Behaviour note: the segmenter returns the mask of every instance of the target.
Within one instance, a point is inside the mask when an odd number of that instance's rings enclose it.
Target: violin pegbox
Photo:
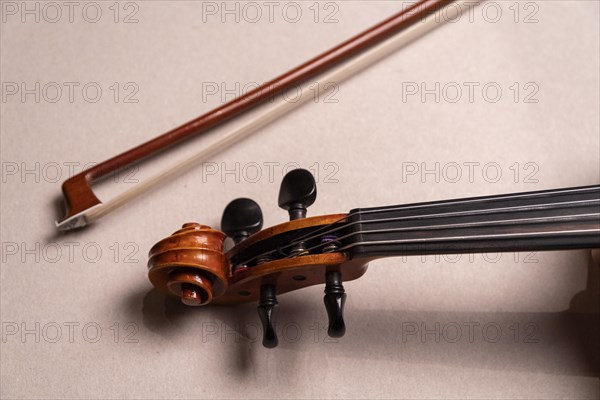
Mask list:
[[[236,245],[242,242],[252,234],[261,230],[263,221],[262,212],[258,204],[251,199],[243,198],[239,198],[229,203],[225,209],[221,221],[221,229],[233,240]],[[260,292],[260,301],[257,309],[263,328],[263,345],[268,348],[276,347],[278,343],[275,327],[275,317],[277,313],[278,303],[275,295],[276,290],[274,286],[270,284],[261,285]],[[232,269],[232,274],[247,269],[246,265]],[[263,263],[271,260],[263,257]]]
[[[150,251],[148,264],[150,281],[159,290],[171,296],[178,297],[185,305],[202,306],[210,303],[223,304],[234,304],[252,301],[258,301],[257,309],[263,328],[263,345],[269,348],[276,347],[278,343],[275,320],[278,308],[277,295],[317,284],[326,284],[324,301],[329,319],[328,334],[333,337],[342,337],[345,331],[343,309],[346,297],[342,281],[356,279],[366,272],[366,263],[361,260],[350,260],[347,254],[339,250],[338,235],[339,225],[348,218],[346,214],[339,214],[307,218],[307,208],[315,202],[317,192],[315,179],[309,171],[298,168],[285,175],[280,187],[278,205],[288,211],[290,221],[262,230],[263,222],[262,211],[256,202],[247,198],[239,198],[231,202],[225,207],[221,221],[221,231],[196,223],[187,223],[179,230],[156,244]],[[226,237],[231,238],[235,245],[225,253],[224,244]]]
[[[307,217],[307,208],[315,202],[317,194],[317,189],[316,182],[313,175],[308,170],[302,169],[297,169],[289,172],[284,178],[280,187],[279,197],[278,201],[280,208],[287,210],[291,221]],[[345,291],[342,282],[341,271],[327,271],[325,281],[326,281],[324,302],[327,312],[329,321],[328,332],[329,336],[337,338],[342,337],[345,332],[345,323],[343,317],[343,309],[346,297]],[[292,248],[291,253],[296,255],[300,255],[307,252],[307,247],[305,243],[299,242]],[[325,240],[331,239],[328,246],[322,246],[327,251],[334,251],[336,246],[335,237],[324,236]]]

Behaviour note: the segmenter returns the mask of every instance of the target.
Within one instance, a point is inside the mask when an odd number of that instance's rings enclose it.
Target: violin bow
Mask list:
[[[85,170],[65,181],[61,187],[67,211],[63,219],[55,223],[59,230],[67,230],[84,227],[161,183],[189,169],[246,137],[266,125],[305,103],[312,97],[303,92],[296,102],[287,102],[282,100],[264,111],[240,127],[228,133],[224,137],[193,156],[178,163],[105,202],[101,202],[93,192],[91,185],[109,174],[164,150],[185,139],[201,134],[214,127],[289,89],[331,69],[329,73],[317,81],[318,94],[326,91],[336,84],[345,80],[442,24],[446,20],[454,18],[475,4],[470,0],[422,0],[363,32],[280,76],[185,124],[132,149]]]

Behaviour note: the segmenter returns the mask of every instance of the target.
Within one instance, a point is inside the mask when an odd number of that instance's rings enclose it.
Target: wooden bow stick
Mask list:
[[[83,227],[163,182],[183,172],[225,149],[309,100],[312,96],[303,91],[297,102],[280,101],[194,156],[189,158],[103,203],[93,193],[91,183],[117,170],[161,151],[186,138],[199,134],[236,115],[320,73],[368,48],[368,50],[340,65],[318,80],[316,87],[320,93],[348,78],[440,25],[446,20],[451,20],[473,5],[472,1],[462,0],[456,3],[452,0],[422,0],[414,5],[283,75],[182,126],[80,173],[63,182],[62,189],[68,210],[65,217],[55,224],[60,231]]]

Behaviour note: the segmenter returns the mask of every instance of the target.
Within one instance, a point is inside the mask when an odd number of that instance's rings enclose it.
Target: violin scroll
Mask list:
[[[185,223],[181,229],[154,245],[150,251],[148,264],[150,281],[159,290],[168,295],[179,297],[184,304],[192,306],[199,306],[209,304],[214,297],[222,295],[227,288],[229,275],[229,263],[224,253],[224,246],[225,234],[207,226],[194,223]]]
[[[257,302],[257,309],[263,328],[263,346],[270,348],[277,347],[276,321],[278,306],[277,295],[314,285],[325,284],[324,302],[329,319],[328,335],[337,338],[343,336],[346,328],[343,317],[343,309],[346,298],[343,282],[359,278],[366,272],[368,259],[352,259],[342,249],[342,243],[337,238],[343,235],[341,226],[347,219],[346,213],[306,218],[307,209],[316,199],[316,181],[308,170],[298,169],[290,172],[285,176],[280,188],[279,205],[289,212],[290,221],[262,230],[263,218],[259,205],[251,199],[243,198],[234,200],[225,208],[221,223],[221,231],[196,223],[187,223],[179,230],[156,244],[150,251],[148,264],[150,281],[157,289],[170,296],[178,297],[184,305],[199,306],[208,304],[227,305],[249,302]],[[224,253],[224,242],[227,236],[236,244]]]

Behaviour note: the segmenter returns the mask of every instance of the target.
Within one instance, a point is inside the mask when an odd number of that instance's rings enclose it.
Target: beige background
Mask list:
[[[239,3],[240,21],[204,13],[223,4],[188,1],[138,1],[119,4],[116,23],[114,2],[97,2],[102,14],[96,24],[83,19],[84,3],[76,3],[72,23],[61,1],[62,19],[52,24],[56,12],[32,1],[26,6],[40,8],[40,21],[22,11],[20,2],[3,2],[1,31],[2,135],[1,398],[522,398],[599,398],[597,336],[592,333],[597,316],[575,316],[573,310],[589,310],[599,298],[588,275],[588,254],[582,251],[464,256],[460,259],[424,257],[376,261],[362,279],[347,284],[346,337],[336,341],[326,339],[322,286],[280,296],[280,347],[267,351],[256,337],[258,322],[254,304],[233,308],[185,308],[153,291],[146,277],[146,256],[150,246],[189,220],[218,226],[223,207],[233,198],[247,196],[262,204],[266,227],[286,220],[286,213],[276,207],[278,187],[285,167],[296,164],[318,172],[319,196],[309,215],[344,212],[352,208],[599,183],[599,10],[597,1],[494,2],[446,25],[342,85],[330,102],[310,103],[200,167],[82,231],[58,236],[52,224],[59,214],[60,182],[88,162],[104,160],[221,104],[221,95],[206,95],[207,87],[224,85],[229,88],[267,80],[399,10],[400,2],[296,2],[282,11],[285,3],[277,3],[271,23],[264,2],[257,3],[265,14],[257,24],[246,3]],[[116,178],[98,189],[104,199],[219,137],[221,130]],[[439,81],[441,96],[406,96],[407,87],[434,88]],[[497,103],[488,102],[481,91],[486,84],[503,89]],[[439,173],[406,175],[408,167],[435,169],[439,162]],[[21,88],[34,89],[40,81],[39,103],[31,93],[21,97]],[[471,102],[465,82],[477,84]],[[98,102],[91,102],[95,86],[103,90]],[[296,7],[303,11],[299,22],[291,24]],[[456,85],[463,90],[462,97],[453,104]],[[56,85],[63,88],[62,97],[54,102]],[[87,6],[87,19],[94,18],[94,6]],[[470,180],[468,163],[477,163]],[[72,102],[66,85],[74,86]],[[455,180],[456,165],[462,175]],[[261,175],[254,179],[257,164]]]

